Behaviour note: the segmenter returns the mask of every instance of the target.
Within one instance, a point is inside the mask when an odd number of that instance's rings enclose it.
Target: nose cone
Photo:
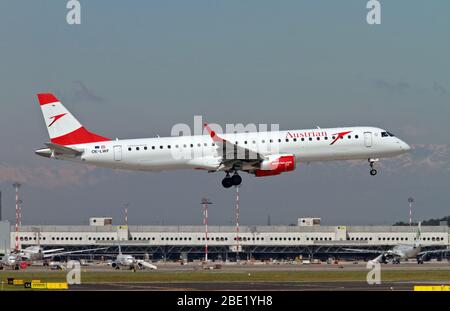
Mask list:
[[[400,141],[400,147],[402,151],[407,152],[411,150],[410,144],[409,146],[407,143],[406,143],[402,141]]]

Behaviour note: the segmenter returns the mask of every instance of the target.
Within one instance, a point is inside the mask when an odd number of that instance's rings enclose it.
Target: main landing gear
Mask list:
[[[379,159],[373,159],[369,158],[368,161],[371,169],[370,170],[370,175],[373,176],[377,175],[377,171],[378,170],[374,169],[374,163],[379,161]]]
[[[230,175],[228,171],[225,177],[222,181],[222,183],[223,187],[228,188],[232,187],[233,186],[239,186],[242,182],[242,178],[235,172],[233,176],[230,177]]]

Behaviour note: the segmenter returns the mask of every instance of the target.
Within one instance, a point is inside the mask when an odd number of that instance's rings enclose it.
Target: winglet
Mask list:
[[[209,134],[214,142],[223,142],[224,140],[217,135],[215,131],[211,129],[207,123],[205,123],[204,126],[207,130]]]

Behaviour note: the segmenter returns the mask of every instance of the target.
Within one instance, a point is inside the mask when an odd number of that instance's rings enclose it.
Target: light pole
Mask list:
[[[21,186],[20,182],[16,182],[12,185],[15,189],[15,210],[16,214],[15,233],[15,250],[18,251],[19,249],[19,227],[21,223],[21,217],[20,204],[22,203],[19,198],[19,190]]]
[[[412,205],[414,202],[414,198],[410,197],[408,198],[409,208],[409,226],[412,226]]]
[[[236,261],[239,261],[240,241],[239,232],[239,226],[240,208],[240,203],[239,190],[240,186],[236,186],[236,229]]]
[[[213,203],[211,202],[206,198],[203,198],[201,202],[201,203],[203,207],[203,220],[205,227],[205,263],[209,262],[208,261],[208,206]]]

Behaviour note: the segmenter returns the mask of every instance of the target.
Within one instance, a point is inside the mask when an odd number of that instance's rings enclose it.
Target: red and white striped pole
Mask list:
[[[208,261],[208,205],[213,203],[208,200],[209,199],[204,198],[202,199],[203,211],[203,222],[205,226],[205,263],[209,262]]]
[[[412,226],[412,205],[414,202],[414,200],[411,196],[409,199],[408,197],[409,207],[409,225]]]
[[[128,209],[129,203],[125,203],[124,206],[125,206],[124,213],[124,217],[125,225],[128,226]]]
[[[21,185],[20,183],[16,182],[12,185],[15,189],[15,198],[16,202],[15,207],[16,218],[15,229],[15,250],[18,251],[19,251],[20,247],[19,242],[19,229],[21,222],[20,208],[19,203],[20,203],[19,198],[19,189]]]
[[[240,208],[240,204],[239,190],[239,186],[236,186],[236,243],[237,247],[236,252],[237,256],[236,256],[238,261],[239,257],[240,245],[239,228],[239,224]]]

